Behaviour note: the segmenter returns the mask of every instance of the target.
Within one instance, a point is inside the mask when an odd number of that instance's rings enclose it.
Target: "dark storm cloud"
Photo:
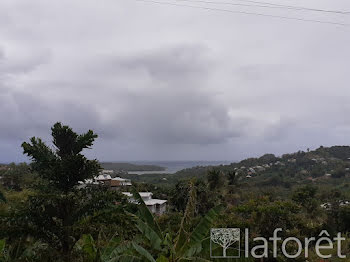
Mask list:
[[[30,94],[19,93],[6,96],[0,96],[0,103],[2,123],[0,134],[1,139],[4,139],[9,141],[24,140],[34,136],[42,136],[47,137],[50,131],[49,128],[53,125],[55,121],[61,121],[71,125],[79,129],[79,131],[87,130],[90,122],[90,125],[99,126],[99,119],[95,112],[89,108],[77,104],[65,103],[65,102],[54,105]]]
[[[115,93],[118,101],[117,109],[110,105],[111,122],[116,124],[114,130],[120,130],[126,139],[133,141],[161,144],[205,144],[222,143],[233,137],[241,136],[248,120],[240,117],[230,118],[227,106],[221,105],[220,101],[216,101],[215,92],[206,91],[214,61],[208,58],[208,51],[200,46],[186,46],[172,47],[165,49],[148,50],[129,57],[110,57],[103,59],[84,69],[93,74],[99,73],[106,78],[117,76],[113,83],[114,87],[123,90]],[[96,77],[100,82],[102,78]],[[128,79],[124,83],[123,79]]]
[[[350,139],[350,123],[347,117],[350,113],[349,64],[350,53],[348,49],[350,39],[347,29],[334,26],[273,19],[153,5],[131,1],[105,1],[103,5],[94,0],[58,1],[34,0],[29,4],[19,0],[5,0],[0,2],[0,161],[22,160],[20,143],[32,136],[41,136],[48,140],[51,125],[58,120],[81,132],[92,129],[100,135],[95,148],[90,154],[102,160],[155,159],[235,159],[267,152],[282,153],[325,144],[347,144]],[[350,2],[339,0],[313,0],[306,5],[327,9],[350,9]],[[324,14],[291,12],[287,10],[285,15],[346,22],[347,17],[331,16]]]
[[[84,73],[88,76],[93,73],[95,81],[99,84],[105,82],[106,71],[97,68],[107,68],[117,75],[121,75],[125,78],[136,79],[151,78],[147,87],[138,88],[134,91],[116,92],[116,100],[121,108],[115,108],[113,104],[107,104],[107,113],[111,115],[111,121],[103,124],[98,113],[98,105],[85,103],[77,96],[73,96],[74,102],[62,100],[47,102],[40,92],[35,96],[29,93],[19,92],[12,92],[2,98],[2,115],[9,118],[1,132],[1,136],[7,139],[22,139],[32,134],[43,135],[54,121],[62,121],[79,129],[93,128],[99,133],[103,139],[114,139],[119,137],[149,143],[172,144],[203,144],[222,143],[230,138],[240,136],[246,120],[241,118],[231,119],[228,114],[228,109],[215,100],[212,92],[205,91],[206,85],[210,71],[210,60],[205,59],[205,52],[200,52],[201,48],[190,46],[182,46],[163,50],[152,50],[140,55],[129,58],[115,58],[111,66],[109,57],[106,61],[102,60]],[[83,92],[87,85],[93,85],[90,78],[79,75],[80,79],[75,80],[75,91]],[[8,72],[16,73],[25,73],[16,69]],[[31,69],[28,65],[26,72],[35,67],[36,63],[33,63]],[[105,86],[100,88],[104,91],[108,88],[107,82]],[[114,80],[113,85],[118,86],[118,80]],[[101,76],[96,75],[96,72],[101,72]],[[136,86],[132,80],[129,84]],[[20,128],[24,126],[28,128]]]

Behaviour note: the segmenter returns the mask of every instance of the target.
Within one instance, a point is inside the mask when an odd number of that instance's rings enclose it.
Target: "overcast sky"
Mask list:
[[[21,0],[0,0],[0,162],[21,161],[28,159],[22,155],[21,143],[34,135],[49,141],[50,127],[58,120],[80,132],[92,129],[100,136],[87,156],[105,160],[121,161],[130,160],[236,160],[269,152],[278,154],[313,148],[323,145],[350,145],[350,27],[206,10],[148,3],[132,0]],[[236,6],[218,4],[211,7],[350,24],[350,15]],[[269,0],[274,3],[337,10],[350,11],[350,0]],[[182,2],[180,4],[210,6],[206,4]]]

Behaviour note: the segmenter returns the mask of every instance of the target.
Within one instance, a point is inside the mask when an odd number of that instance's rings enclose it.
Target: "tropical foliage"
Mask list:
[[[133,180],[133,201],[128,200],[121,192],[111,190],[103,185],[87,186],[80,183],[99,174],[101,167],[97,160],[89,160],[83,153],[94,145],[97,135],[90,130],[82,134],[75,133],[70,127],[57,123],[51,129],[52,143],[45,143],[42,139],[34,137],[22,145],[23,151],[30,159],[31,163],[0,165],[0,262],[11,261],[21,262],[52,261],[64,262],[71,261],[107,262],[126,261],[178,262],[183,261],[217,261],[209,257],[210,228],[248,228],[252,236],[270,237],[277,226],[284,229],[282,237],[294,236],[302,238],[317,235],[325,228],[332,235],[339,231],[346,235],[350,234],[350,147],[321,147],[313,151],[299,152],[278,157],[269,153],[259,158],[251,158],[235,163],[213,167],[198,167],[182,170],[175,174],[163,175],[125,175]],[[167,213],[160,215],[153,215],[139,195],[139,191],[152,191],[156,197],[168,200]],[[319,261],[312,249],[308,261]],[[288,261],[281,256],[274,260],[263,261]],[[343,250],[350,251],[347,245]],[[292,245],[289,250],[296,251]]]

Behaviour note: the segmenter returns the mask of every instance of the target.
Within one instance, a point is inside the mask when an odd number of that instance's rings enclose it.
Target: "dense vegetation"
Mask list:
[[[337,232],[350,233],[350,205],[348,205],[350,180],[350,147],[321,147],[313,151],[299,152],[278,157],[270,154],[257,158],[246,159],[238,163],[213,167],[197,167],[180,171],[175,174],[159,175],[125,176],[134,179],[133,192],[136,202],[131,203],[119,191],[111,191],[104,186],[78,187],[79,182],[96,176],[102,168],[97,160],[89,160],[82,154],[83,150],[91,148],[97,136],[92,130],[78,136],[71,128],[57,123],[52,128],[52,145],[47,145],[38,137],[22,144],[24,153],[30,157],[31,164],[0,165],[1,184],[0,189],[0,261],[165,261],[217,261],[209,257],[209,230],[213,227],[230,227],[249,228],[252,235],[270,237],[277,226],[284,229],[282,237],[294,236],[302,238],[317,235],[325,228],[332,236]],[[154,216],[148,209],[137,191],[152,191],[154,195],[168,200],[168,212],[160,216]],[[319,261],[312,249],[308,261]],[[262,261],[287,261],[281,256],[276,259],[268,258]],[[344,247],[343,253],[349,252],[349,242]]]

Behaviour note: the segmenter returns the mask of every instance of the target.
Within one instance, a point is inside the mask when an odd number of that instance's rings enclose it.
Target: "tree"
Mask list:
[[[229,171],[227,174],[228,184],[231,185],[235,185],[236,183],[236,175],[235,171]]]
[[[214,190],[218,189],[223,186],[224,182],[223,176],[221,171],[218,169],[212,169],[208,171],[207,176],[208,185],[210,190]]]
[[[340,166],[338,167],[334,170],[334,172],[333,177],[336,178],[340,178],[345,176],[346,175],[345,168],[346,167]]]
[[[32,159],[31,168],[38,173],[40,177],[48,181],[51,186],[55,189],[67,193],[77,185],[79,181],[83,181],[86,179],[92,178],[98,174],[101,168],[97,160],[88,160],[85,156],[81,154],[82,150],[90,148],[97,137],[97,135],[91,130],[84,134],[79,135],[67,126],[62,126],[61,123],[57,123],[51,128],[53,140],[54,149],[52,149],[48,146],[39,138],[32,137],[30,141],[31,143],[24,142],[22,145],[24,152]]]
[[[169,200],[173,210],[179,212],[184,212],[186,207],[189,196],[190,189],[190,185],[193,184],[196,192],[196,207],[195,209],[196,213],[201,215],[205,214],[218,203],[217,194],[214,194],[208,190],[207,184],[203,180],[197,179],[192,179],[191,181],[187,180],[182,180],[176,183],[174,188],[171,193]]]
[[[23,209],[14,214],[3,226],[9,229],[8,235],[12,237],[18,236],[22,237],[29,235],[40,241],[47,244],[53,255],[64,261],[70,261],[74,260],[72,253],[75,244],[83,234],[98,231],[95,227],[100,225],[92,222],[98,217],[103,217],[107,213],[118,212],[122,214],[126,199],[119,194],[108,190],[101,186],[95,187],[77,188],[78,182],[98,175],[100,166],[97,160],[89,160],[82,154],[82,150],[90,148],[97,136],[92,130],[78,136],[70,127],[57,123],[51,128],[54,148],[49,147],[39,138],[32,137],[29,144],[25,141],[22,145],[24,152],[32,159],[31,167],[44,182],[34,196],[30,196]],[[122,220],[128,220],[125,214]],[[114,204],[118,202],[118,207]]]
[[[310,212],[313,211],[314,211],[315,205],[314,201],[313,201],[317,192],[317,187],[311,185],[307,185],[297,189],[293,194],[292,196],[292,200],[304,207],[308,209]]]

